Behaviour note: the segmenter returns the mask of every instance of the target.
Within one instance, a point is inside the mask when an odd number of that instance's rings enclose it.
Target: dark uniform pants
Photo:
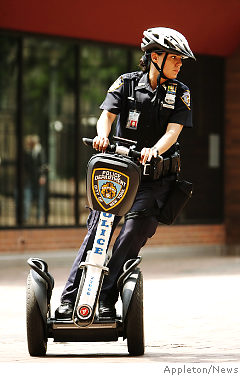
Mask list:
[[[105,276],[101,292],[101,299],[110,303],[115,304],[118,298],[117,281],[122,272],[123,265],[127,260],[137,257],[142,247],[146,244],[147,240],[153,236],[156,230],[158,223],[156,218],[153,214],[152,216],[140,216],[136,218],[126,220],[122,227],[120,232],[114,244],[112,251],[112,256],[108,264],[109,270],[109,274]],[[66,301],[74,303],[76,297],[81,275],[81,269],[79,269],[79,264],[86,259],[87,251],[92,249],[100,212],[93,210],[88,217],[87,224],[88,232],[80,248],[71,270],[69,277],[62,294],[61,301]],[[139,211],[145,209],[149,209],[163,206],[175,176],[170,176],[161,180],[152,182],[144,182],[140,184],[135,200],[130,211]],[[112,232],[113,233],[121,218],[115,215]]]

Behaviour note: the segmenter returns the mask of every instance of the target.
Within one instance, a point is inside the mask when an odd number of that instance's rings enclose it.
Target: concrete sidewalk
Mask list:
[[[69,272],[73,260],[76,253],[72,251],[46,252],[31,254],[0,255],[0,292],[1,296],[0,345],[0,362],[32,363],[36,362],[52,364],[59,362],[65,364],[80,362],[84,364],[95,363],[152,364],[201,362],[205,363],[228,362],[240,362],[240,257],[228,257],[220,256],[222,250],[217,247],[189,247],[145,247],[141,266],[144,276],[144,298],[146,351],[144,357],[128,357],[126,343],[121,340],[115,343],[54,343],[49,339],[47,357],[35,359],[28,356],[26,341],[25,316],[25,286],[28,269],[26,262],[27,258],[31,256],[41,257],[49,263],[49,270],[55,279],[55,285],[52,301],[52,310],[57,307],[62,289]]]

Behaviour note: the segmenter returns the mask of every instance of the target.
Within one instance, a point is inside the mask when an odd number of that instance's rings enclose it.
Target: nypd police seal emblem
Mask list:
[[[92,190],[94,194],[95,198],[100,206],[102,207],[104,211],[108,211],[116,206],[122,201],[126,194],[128,190],[129,184],[129,177],[121,172],[111,169],[99,168],[93,169],[92,180]]]
[[[122,76],[120,76],[111,86],[108,90],[108,92],[112,92],[116,90],[122,86],[124,82]]]
[[[190,111],[190,91],[188,90],[186,90],[183,94],[181,98],[183,102],[187,107]]]

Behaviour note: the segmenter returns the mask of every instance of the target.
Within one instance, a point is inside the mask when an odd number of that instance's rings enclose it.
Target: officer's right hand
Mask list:
[[[158,155],[158,152],[156,148],[152,147],[154,148],[146,148],[146,147],[141,150],[141,154],[140,163],[142,163],[144,165],[148,162],[150,162],[153,156],[155,159]]]
[[[93,148],[94,148],[98,151],[100,151],[105,152],[108,145],[109,145],[109,141],[108,137],[104,136],[96,136],[93,140]]]

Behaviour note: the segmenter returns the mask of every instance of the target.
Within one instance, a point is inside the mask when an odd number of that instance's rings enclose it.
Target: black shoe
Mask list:
[[[104,302],[100,301],[99,304],[99,318],[106,318],[115,319],[116,317],[116,310],[113,304],[111,304]]]
[[[69,302],[62,302],[60,306],[56,309],[55,314],[55,318],[58,319],[72,319],[73,309],[73,304]]]

